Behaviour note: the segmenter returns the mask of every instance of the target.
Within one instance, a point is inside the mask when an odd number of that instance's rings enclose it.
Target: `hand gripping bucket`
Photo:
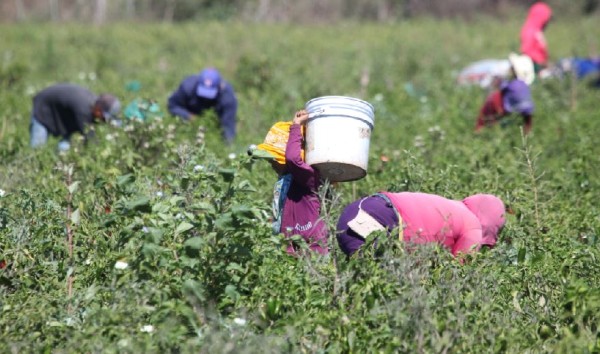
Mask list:
[[[309,100],[304,107],[309,113],[306,130],[306,137],[305,158],[306,162],[318,170],[322,178],[334,182],[350,181],[363,178],[367,173],[370,141],[370,137],[374,126],[374,107],[367,102],[356,98],[340,96],[325,96]]]

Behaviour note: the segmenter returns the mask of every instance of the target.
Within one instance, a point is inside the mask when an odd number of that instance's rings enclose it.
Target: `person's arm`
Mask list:
[[[288,171],[292,174],[294,181],[310,188],[317,188],[319,182],[317,174],[313,168],[302,159],[301,152],[304,138],[302,134],[302,125],[304,125],[308,118],[308,112],[301,110],[295,114],[292,126],[290,128],[290,132],[285,154],[286,160],[286,164]]]
[[[220,95],[218,104],[216,108],[217,115],[219,116],[220,124],[222,131],[223,137],[227,143],[232,143],[236,136],[236,126],[237,104],[237,99],[231,86],[226,85],[223,91]]]
[[[184,86],[184,82],[182,82],[176,91],[172,93],[168,100],[168,110],[172,115],[177,116],[187,121],[192,118],[192,114],[186,109],[187,94]]]
[[[532,126],[533,115],[531,114],[523,113],[525,114],[522,114],[524,125],[524,129],[523,127],[524,133],[524,134],[528,134],[531,130]]]
[[[451,251],[454,256],[461,254],[466,254],[471,253],[479,249],[482,241],[482,232],[481,227],[477,228],[471,229],[459,235]]]
[[[496,121],[500,117],[505,114],[503,107],[502,98],[502,92],[499,90],[497,90],[489,94],[484,103],[479,110],[479,114],[477,118],[475,129],[476,132],[480,131],[485,125]]]
[[[475,132],[479,132],[485,126],[486,118],[481,109],[480,112],[477,118],[475,128]]]

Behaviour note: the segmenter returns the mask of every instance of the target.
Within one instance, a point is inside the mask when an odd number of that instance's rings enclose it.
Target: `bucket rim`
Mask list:
[[[321,115],[317,117],[310,118],[307,120],[307,124],[315,121],[319,119],[335,117],[336,118],[344,118],[356,120],[362,122],[368,126],[371,131],[375,130],[374,129],[374,121],[370,121],[365,119],[350,115],[347,115],[336,114],[332,115]]]
[[[322,96],[311,99],[305,103],[305,107],[307,107],[312,103],[316,101],[330,99],[341,99],[346,100],[355,101],[368,106],[373,111],[371,112],[375,112],[375,110],[374,106],[370,103],[364,100],[357,98],[349,96],[335,95],[329,95],[327,96]]]

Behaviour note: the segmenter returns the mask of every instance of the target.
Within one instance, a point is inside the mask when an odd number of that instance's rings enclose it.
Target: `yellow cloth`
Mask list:
[[[286,122],[277,122],[270,128],[263,142],[257,146],[257,149],[265,151],[271,154],[274,158],[276,162],[282,165],[286,164],[285,153],[289,135],[290,128],[293,123],[291,120]],[[302,159],[304,159],[304,148],[301,152]],[[302,133],[304,136],[304,127],[302,127]]]

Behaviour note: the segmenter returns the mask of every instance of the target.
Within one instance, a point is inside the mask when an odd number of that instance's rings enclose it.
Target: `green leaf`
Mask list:
[[[227,285],[225,289],[225,293],[231,300],[236,301],[239,297],[240,295],[238,291],[237,292],[237,287],[234,285],[231,284]]]
[[[239,204],[232,207],[232,214],[237,217],[254,217],[254,213],[255,209],[246,205],[240,204]]]
[[[78,207],[73,213],[72,211],[71,217],[70,219],[73,224],[78,225],[80,221],[80,211]]]
[[[102,220],[101,225],[104,229],[105,228],[109,227],[113,225],[117,222],[117,217],[116,215],[111,213],[103,218],[103,222]]]
[[[516,311],[520,313],[524,312],[523,311],[520,305],[519,300],[518,293],[517,291],[513,291],[512,293],[513,297],[513,305]]]
[[[178,235],[193,228],[194,226],[191,224],[187,222],[181,222],[177,227],[175,231],[175,235]]]
[[[201,301],[205,301],[206,299],[205,295],[204,294],[204,290],[201,283],[191,279],[186,279],[183,285],[183,291],[185,295],[189,297],[193,297],[197,300]]]
[[[204,240],[200,237],[196,237],[198,236],[187,239],[184,243],[184,247],[187,247],[196,250],[200,249],[204,243]]]
[[[236,171],[235,169],[230,169],[222,168],[218,171],[225,181],[230,182],[234,179]]]
[[[78,189],[80,182],[81,181],[75,181],[69,185],[68,188],[69,194],[71,194],[71,195],[76,193]]]
[[[354,346],[356,335],[355,330],[354,332],[353,330],[349,332],[347,336],[348,346],[351,351],[354,347]]]
[[[158,256],[162,254],[163,252],[167,252],[167,249],[153,243],[145,243],[142,247],[142,253],[146,259],[154,259]]]
[[[150,200],[147,196],[143,196],[132,200],[126,201],[124,205],[126,209],[131,210],[143,212],[148,212],[151,210],[150,205]]]
[[[66,278],[68,278],[73,274],[74,270],[74,268],[73,267],[69,267],[66,274]]]
[[[128,186],[134,182],[135,178],[132,174],[125,174],[127,175],[118,176],[117,179],[117,186],[119,186],[121,188]]]
[[[233,220],[232,215],[231,213],[225,213],[218,217],[218,218],[215,222],[215,227],[222,230],[228,229],[232,227]]]
[[[517,259],[518,263],[523,263],[525,261],[526,253],[526,248],[523,247],[519,249]]]
[[[199,202],[192,205],[191,208],[198,210],[210,212],[214,212],[214,206],[212,203],[206,202]]]
[[[175,218],[172,216],[174,215],[161,212],[157,212],[159,213],[155,213],[155,214],[159,219],[163,221],[167,221],[167,222]]]
[[[233,270],[241,272],[245,272],[245,269],[240,265],[237,263],[233,262],[228,264],[226,269],[227,271],[231,271]]]
[[[238,185],[237,188],[239,191],[250,192],[257,192],[257,189],[253,186],[252,186],[250,182],[246,180],[242,180]]]
[[[152,206],[152,212],[155,213],[166,213],[170,210],[170,206],[165,203],[159,202]]]
[[[88,301],[93,299],[99,291],[100,289],[97,285],[93,284],[86,290],[84,297]]]
[[[169,199],[169,203],[173,206],[177,205],[180,202],[185,200],[185,198],[180,196],[174,196]]]

